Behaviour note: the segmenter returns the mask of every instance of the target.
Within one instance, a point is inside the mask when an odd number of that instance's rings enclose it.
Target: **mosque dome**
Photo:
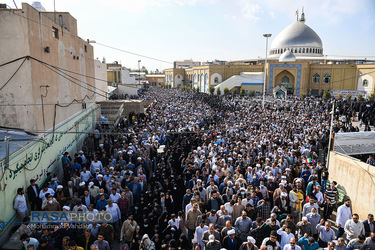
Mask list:
[[[279,62],[292,62],[296,61],[296,58],[293,53],[288,50],[286,50],[279,58]]]
[[[289,50],[292,53],[297,57],[312,56],[323,56],[323,48],[322,41],[317,33],[311,28],[305,24],[305,18],[303,12],[301,19],[293,23],[288,26],[277,35],[273,40],[270,49],[270,57],[279,57],[285,52]]]

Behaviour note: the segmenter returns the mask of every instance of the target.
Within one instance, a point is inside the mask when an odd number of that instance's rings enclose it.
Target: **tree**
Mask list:
[[[232,91],[233,96],[235,96],[239,94],[239,89],[237,88],[233,88]]]
[[[224,95],[228,95],[230,91],[229,92],[229,88],[225,87],[223,91],[224,91]]]
[[[350,102],[352,98],[352,94],[348,94],[346,97],[347,101]]]
[[[243,96],[245,95],[246,91],[242,86],[240,89],[240,95]]]
[[[375,91],[374,91],[369,95],[368,95],[367,99],[370,101],[374,101],[375,99]]]
[[[357,101],[362,102],[364,99],[363,95],[361,94],[359,94],[357,98]]]
[[[330,90],[326,90],[323,94],[323,99],[327,101],[328,100],[331,98],[331,94]]]
[[[213,95],[215,91],[215,90],[214,86],[210,85],[209,87],[209,91],[211,95]]]
[[[221,95],[221,90],[219,86],[216,91],[216,95],[219,96]]]
[[[336,97],[337,100],[342,100],[343,98],[343,94],[340,92]]]

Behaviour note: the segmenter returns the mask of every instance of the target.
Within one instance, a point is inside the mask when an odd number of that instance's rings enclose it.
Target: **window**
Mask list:
[[[84,45],[84,50],[87,54],[87,45]]]
[[[368,80],[366,79],[364,79],[362,83],[363,86],[368,86]]]
[[[313,75],[312,82],[315,83],[320,83],[320,75],[316,73]]]
[[[117,74],[114,70],[114,82],[117,82]]]
[[[330,74],[326,73],[328,74],[325,74],[323,79],[323,83],[327,84],[331,82],[331,78]]]
[[[281,83],[289,83],[289,77],[285,76],[284,76],[281,81]]]
[[[52,34],[54,38],[59,39],[59,36],[58,29],[54,27],[52,27]]]
[[[121,75],[120,71],[116,72],[118,73],[118,82],[121,82]]]
[[[218,77],[215,77],[214,79],[214,83],[218,83],[219,81]]]

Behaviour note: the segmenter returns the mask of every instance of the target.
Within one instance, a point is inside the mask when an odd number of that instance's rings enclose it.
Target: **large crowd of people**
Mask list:
[[[332,101],[308,98],[304,100],[294,99],[280,106],[268,101],[264,110],[260,102],[249,99],[226,98],[202,94],[156,88],[150,88],[142,97],[155,100],[144,114],[132,114],[124,118],[117,128],[101,132],[98,127],[93,135],[89,135],[79,153],[71,156],[66,152],[62,158],[63,178],[50,174],[44,186],[39,188],[33,179],[26,191],[19,188],[14,207],[23,218],[23,222],[18,231],[25,250],[61,249],[94,250],[121,249],[199,249],[230,249],[283,249],[375,249],[375,224],[373,215],[369,213],[368,218],[360,218],[351,208],[350,198],[346,198],[343,204],[338,204],[337,182],[328,182],[329,172],[326,167],[325,154],[328,146]],[[29,212],[42,211],[80,211],[96,214],[105,211],[114,215],[111,223],[89,223],[78,229],[76,224],[66,223],[50,225],[46,223],[38,227],[30,223]],[[364,126],[373,125],[373,105],[342,102],[338,102],[333,128],[336,132],[357,131],[351,119],[359,114]],[[332,220],[332,212],[337,210],[336,220]],[[332,223],[338,228],[336,233],[331,227]]]

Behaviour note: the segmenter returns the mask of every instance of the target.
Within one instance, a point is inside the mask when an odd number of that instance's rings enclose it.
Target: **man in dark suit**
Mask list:
[[[40,211],[41,209],[42,200],[39,198],[39,194],[40,190],[38,186],[35,182],[37,182],[33,179],[30,180],[30,185],[27,189],[28,199],[29,202],[31,207],[31,211]]]
[[[188,188],[192,190],[193,188],[196,184],[196,175],[192,175],[192,179],[189,180],[188,184]]]
[[[286,192],[282,192],[280,196],[275,200],[275,204],[273,204],[279,208],[277,209],[279,210],[275,211],[278,215],[284,214],[287,214],[289,209],[289,199]]]
[[[85,229],[85,233],[82,235],[81,236],[76,244],[86,250],[89,250],[91,245],[95,242],[96,239],[95,238],[91,233],[91,229],[90,228],[86,228],[88,229]]]
[[[374,215],[372,214],[368,214],[368,219],[364,221],[363,221],[365,232],[365,236],[368,237],[372,234],[370,233],[373,232],[375,233],[375,226]]]
[[[90,204],[96,205],[95,204],[95,198],[91,195],[90,195],[88,190],[87,189],[84,191],[84,195],[81,198],[83,206],[84,205],[88,208]]]

